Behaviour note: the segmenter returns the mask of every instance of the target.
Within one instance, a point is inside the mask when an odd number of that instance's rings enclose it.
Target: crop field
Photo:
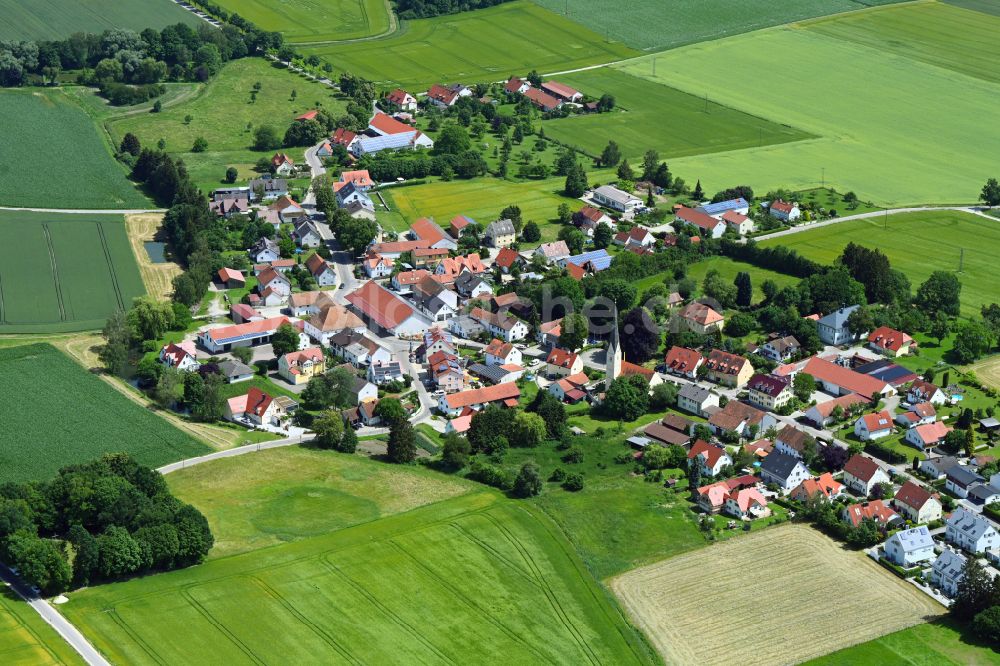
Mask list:
[[[337,116],[342,112],[345,104],[333,98],[331,89],[303,78],[260,58],[245,58],[227,63],[220,73],[201,89],[199,93],[180,103],[165,107],[160,113],[144,113],[108,120],[107,125],[115,141],[120,141],[126,132],[133,132],[144,145],[155,145],[162,137],[168,152],[181,155],[196,183],[205,191],[221,185],[227,166],[237,166],[241,181],[255,176],[251,169],[259,158],[274,153],[252,151],[253,127],[270,123],[282,136],[297,114],[321,106]],[[189,152],[197,137],[206,138],[208,151],[200,153]],[[303,148],[286,150],[297,163],[303,160]],[[251,93],[256,82],[262,85],[255,102],[251,102]]]
[[[338,72],[345,70],[375,81],[382,87],[398,85],[422,92],[434,82],[461,82],[470,83],[502,80],[515,73],[523,75],[532,68],[544,73],[615,61],[634,56],[638,53],[618,42],[607,42],[604,36],[524,0],[518,0],[486,9],[427,19],[420,19],[406,22],[403,29],[384,39],[299,49],[306,55],[316,54],[334,66]]]
[[[932,623],[919,624],[855,646],[844,649],[808,662],[808,666],[853,666],[857,664],[890,664],[948,666],[981,666],[1000,664],[1000,653],[967,633],[963,634],[955,624],[946,618]]]
[[[917,589],[884,570],[861,553],[852,552],[812,528],[801,525],[787,525],[766,530],[628,572],[610,583],[628,613],[647,634],[667,664],[729,664],[735,652],[752,655],[754,663],[797,663],[925,621],[946,610]],[[872,622],[872,612],[877,612],[878,622]]]
[[[466,493],[478,486],[421,469],[403,469],[378,463],[360,457],[344,456],[305,447],[288,447],[204,464],[170,474],[167,478],[173,494],[199,507],[207,517],[216,539],[210,558],[218,558],[260,548],[322,535]]]
[[[0,435],[0,482],[49,479],[64,465],[86,461],[108,452],[124,451],[134,456],[140,463],[155,466],[208,452],[208,448],[126,397],[47,343],[0,349],[0,392],[9,402],[3,418],[4,427]]]
[[[993,355],[977,362],[968,368],[975,373],[976,377],[985,385],[1000,390],[1000,355]]]
[[[559,80],[597,98],[604,93],[612,93],[616,99],[616,110],[608,113],[572,116],[543,123],[546,134],[564,143],[577,146],[594,155],[599,155],[610,138],[621,146],[623,155],[635,164],[648,149],[656,149],[664,159],[784,143],[815,137],[807,133],[729,108],[668,86],[656,84],[613,68],[601,68],[559,76]]]
[[[782,245],[818,262],[830,264],[838,257],[849,242],[878,248],[888,256],[893,267],[903,271],[910,280],[914,291],[934,270],[957,271],[961,262],[962,270],[957,276],[962,284],[961,303],[963,316],[978,314],[980,307],[1000,300],[994,279],[997,253],[1000,249],[1000,224],[982,216],[956,211],[925,211],[850,221],[812,229],[761,242],[762,246]]]
[[[38,616],[36,612],[4,585],[0,582],[0,661],[7,666],[77,666],[85,663],[56,632]]]
[[[390,23],[387,3],[383,0],[285,0],[281,2],[262,0],[218,0],[218,5],[251,21],[264,30],[282,32],[286,41],[295,43],[350,39],[380,34],[388,30]]]
[[[366,662],[371,663],[482,662],[502,654],[508,663],[649,663],[653,656],[576,558],[568,542],[545,517],[488,491],[480,491],[303,541],[219,559],[185,570],[84,590],[60,608],[112,662],[133,664],[184,663]]]
[[[568,18],[637,49],[648,50],[660,50],[708,40],[717,39],[741,33],[809,18],[862,9],[870,6],[891,3],[900,0],[798,0],[794,2],[774,2],[770,0],[672,0],[667,7],[657,0],[633,0],[621,3],[610,3],[605,0],[573,0],[568,4],[563,0],[533,0],[538,4],[563,16],[569,7]]]
[[[1000,124],[991,122],[1000,87],[995,81],[996,41],[1000,18],[939,3],[907,3],[703,43],[656,55],[656,76],[652,75],[651,55],[619,66],[630,74],[671,86],[822,137],[812,140],[672,160],[670,168],[690,182],[699,177],[707,192],[744,182],[763,192],[773,187],[806,189],[824,182],[884,205],[973,202],[985,177],[995,169],[993,156],[1000,151]],[[756,85],[737,85],[733,82],[755,81],[762,71],[776,80],[794,81],[796,85],[771,87],[765,95]],[[880,41],[891,34],[892,44]]]
[[[41,213],[18,211],[0,211],[0,333],[61,332],[101,328],[109,315],[130,305],[133,299],[145,292],[127,236],[122,216],[114,215]]]
[[[1000,5],[992,0],[943,0],[948,4],[955,6],[986,13],[996,16],[1000,16]]]
[[[195,26],[202,21],[170,0],[30,0],[0,0],[0,14],[5,18],[0,27],[0,40],[52,40],[64,38],[76,32],[99,33],[112,28],[130,29],[137,32],[147,28],[161,28],[171,24],[186,23]]]
[[[0,117],[4,117],[4,139],[0,146],[0,174],[3,183],[0,187],[0,205],[18,207],[111,209],[148,207],[150,203],[128,179],[125,171],[116,161],[87,114],[73,104],[61,90],[3,90],[0,94]]]

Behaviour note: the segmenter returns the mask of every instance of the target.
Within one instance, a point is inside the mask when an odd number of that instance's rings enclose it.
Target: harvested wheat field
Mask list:
[[[931,619],[943,613],[945,609],[908,583],[903,582],[860,553],[844,549],[838,543],[806,525],[787,525],[755,533],[628,572],[612,580],[611,587],[631,617],[643,630],[668,664],[711,664],[732,663],[736,654],[742,664],[794,664]]]

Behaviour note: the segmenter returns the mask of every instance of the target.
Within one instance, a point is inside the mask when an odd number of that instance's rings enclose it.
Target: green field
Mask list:
[[[121,28],[140,31],[146,28],[160,28],[181,22],[194,26],[203,21],[170,0],[30,0],[0,0],[0,13],[5,18],[0,27],[0,40],[52,40],[64,38],[76,32],[99,33],[112,28]]]
[[[245,18],[265,30],[282,32],[287,42],[298,43],[350,39],[380,34],[388,30],[390,25],[387,2],[383,0],[285,0],[278,2],[267,0],[218,0],[218,5]]]
[[[0,661],[7,666],[52,666],[59,665],[74,666],[85,663],[55,631],[25,602],[0,583]]]
[[[795,250],[804,256],[822,263],[832,263],[842,252],[844,247],[851,242],[879,249],[888,256],[893,267],[903,271],[910,280],[914,290],[935,270],[957,271],[964,250],[963,271],[958,276],[962,284],[961,302],[963,315],[977,314],[982,305],[1000,301],[994,280],[997,253],[1000,248],[1000,224],[985,217],[954,211],[928,211],[844,222],[809,230],[761,242],[761,246],[781,245]]]
[[[664,159],[748,148],[813,138],[810,134],[729,108],[668,86],[658,85],[616,69],[602,68],[557,77],[558,80],[595,97],[607,92],[616,97],[616,110],[608,113],[571,116],[542,123],[546,134],[564,143],[577,146],[594,155],[599,155],[610,138],[618,143],[624,156],[635,164],[648,149],[656,149]]]
[[[370,462],[360,457],[340,456],[313,449],[296,447],[261,452],[252,456],[226,459],[176,472],[167,477],[172,493],[202,509],[208,519],[216,540],[210,558],[222,557],[287,542],[318,536],[462,494],[479,486],[459,482],[421,469],[406,470]]]
[[[0,144],[0,177],[4,183],[0,190],[0,205],[16,207],[110,209],[121,208],[147,208],[151,203],[128,181],[125,170],[117,163],[92,121],[59,90],[0,90],[0,114],[4,119],[4,139]]]
[[[918,666],[948,666],[1000,664],[1000,654],[994,649],[981,643],[973,637],[963,635],[954,624],[946,620],[937,622],[917,625],[856,646],[841,650],[806,663],[812,666],[852,666],[858,664],[894,664]]]
[[[968,9],[987,13],[996,16],[1000,16],[1000,5],[992,0],[943,0],[948,4]]]
[[[707,192],[744,182],[763,192],[774,186],[801,189],[817,186],[823,178],[841,191],[853,190],[863,198],[890,205],[924,202],[974,202],[984,179],[995,171],[995,156],[1000,149],[1000,124],[993,122],[1000,84],[994,83],[996,40],[1000,18],[937,3],[909,3],[700,44],[657,55],[656,77],[651,74],[651,55],[620,66],[630,74],[663,83],[817,135],[819,139],[674,160],[670,167],[690,182],[699,177]],[[768,72],[767,80],[795,82],[793,86],[761,83],[761,72]],[[977,44],[982,48],[983,57],[972,58]],[[893,44],[882,42],[883,35],[892,35]]]
[[[108,316],[117,310],[127,308],[134,298],[146,293],[128,240],[123,218],[116,215],[39,213],[19,211],[0,211],[0,333],[61,332],[102,328]]]
[[[667,5],[656,0],[633,0],[623,3],[610,3],[604,0],[533,0],[538,4],[562,15],[569,8],[569,18],[598,32],[638,49],[657,50],[703,41],[722,38],[736,34],[813,17],[855,10],[900,0],[798,0],[794,2],[776,2],[768,0],[673,0]]]
[[[108,452],[126,451],[142,464],[155,466],[208,452],[208,448],[125,396],[47,343],[0,349],[0,393],[6,397],[9,407],[4,410],[3,429],[0,433],[0,482],[49,479],[64,465],[86,461]]]
[[[603,36],[524,0],[519,0],[486,9],[406,22],[403,29],[384,39],[300,49],[305,55],[316,54],[334,66],[337,71],[346,71],[376,81],[382,88],[397,84],[420,92],[436,82],[458,82],[471,83],[503,80],[513,73],[524,75],[531,69],[547,73],[620,60],[638,53],[618,42],[607,42]]]
[[[491,491],[479,491],[310,539],[212,561],[190,569],[84,590],[60,608],[112,662],[135,664],[170,663],[325,663],[346,661],[358,663],[484,662],[502,654],[507,663],[651,663],[650,651],[582,566],[568,543],[549,520],[522,504],[506,500]]]

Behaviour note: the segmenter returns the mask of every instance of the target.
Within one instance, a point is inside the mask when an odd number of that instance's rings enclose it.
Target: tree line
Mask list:
[[[404,19],[426,18],[486,8],[501,4],[510,0],[395,0],[396,11],[399,18]]]
[[[21,577],[47,595],[57,594],[73,587],[120,579],[145,572],[170,570],[201,563],[215,542],[206,519],[196,508],[175,498],[160,473],[138,463],[125,453],[114,453],[89,462],[62,468],[53,480],[45,482],[6,483],[0,486],[0,559],[19,570]]]

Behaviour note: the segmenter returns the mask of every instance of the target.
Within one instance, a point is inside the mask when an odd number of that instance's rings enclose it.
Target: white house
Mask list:
[[[493,339],[489,345],[484,350],[486,365],[489,366],[511,364],[518,365],[522,365],[522,352],[512,343],[506,343],[498,339]]]
[[[931,577],[935,587],[939,588],[947,597],[954,597],[957,593],[958,587],[964,575],[964,570],[967,561],[965,556],[950,550],[944,550],[933,563]]]
[[[946,528],[945,537],[947,541],[969,552],[978,554],[988,550],[1000,547],[1000,536],[987,519],[963,508],[957,508],[946,521]]]
[[[875,461],[860,454],[854,454],[844,467],[843,482],[848,488],[859,494],[866,496],[870,494],[872,489],[876,484],[889,482],[889,476]]]
[[[915,523],[929,523],[940,519],[942,515],[942,506],[940,502],[930,491],[911,480],[907,480],[896,493],[892,501],[893,505],[900,514]]]
[[[641,199],[616,187],[608,185],[604,185],[595,189],[593,193],[593,200],[597,203],[608,208],[622,212],[629,212],[633,211],[644,203]]]
[[[947,491],[960,498],[966,498],[972,485],[984,483],[985,479],[969,467],[961,465],[956,465],[947,470],[945,476],[946,480],[945,487]]]
[[[891,435],[893,430],[893,420],[887,410],[863,415],[856,420],[854,427],[854,432],[857,437],[863,441],[869,441],[879,439]]]
[[[183,341],[179,343],[169,343],[162,348],[159,355],[160,362],[169,367],[172,367],[180,371],[188,372],[197,371],[200,365],[196,358],[196,347],[194,341]]]
[[[717,446],[706,442],[702,440],[698,440],[691,448],[688,453],[687,457],[689,461],[697,460],[700,465],[702,475],[707,476],[716,476],[721,472],[724,467],[733,465],[732,459],[723,447]]]
[[[504,313],[492,313],[477,307],[470,312],[470,316],[484,327],[490,333],[502,339],[507,342],[511,342],[524,339],[528,336],[528,328],[525,322]]]
[[[705,387],[694,384],[684,384],[678,393],[677,402],[678,408],[682,410],[702,417],[706,416],[710,407],[718,407],[719,403],[719,395],[714,392],[709,387]]]
[[[907,430],[904,439],[909,443],[922,451],[936,446],[944,440],[947,435],[953,429],[940,422],[936,422],[928,424],[920,425]]]
[[[768,208],[770,216],[782,221],[791,222],[798,220],[801,216],[801,212],[797,203],[791,202],[786,202],[779,199],[770,203]]]
[[[800,459],[778,452],[771,452],[761,462],[760,472],[761,480],[766,484],[775,484],[786,494],[811,477],[809,470]]]
[[[801,346],[795,337],[791,336],[786,336],[770,340],[758,347],[757,353],[762,356],[778,363],[784,362],[790,359],[794,354],[798,352]]]
[[[837,346],[852,342],[858,337],[851,333],[847,325],[847,321],[850,315],[861,306],[855,305],[841,308],[817,320],[817,331],[821,341],[828,345]]]
[[[921,526],[896,532],[887,539],[884,547],[887,558],[896,565],[908,568],[923,562],[929,561],[934,558],[934,541],[925,524]]]
[[[267,238],[261,238],[249,250],[250,256],[254,263],[266,263],[276,261],[280,258],[280,251],[276,242]]]
[[[327,261],[317,253],[310,256],[305,265],[319,286],[323,287],[336,285],[337,280],[336,273]]]
[[[376,252],[369,252],[364,259],[362,265],[367,277],[374,279],[379,279],[387,277],[392,274],[394,263],[392,259],[384,256]]]
[[[912,404],[927,402],[936,405],[940,405],[945,403],[947,398],[943,391],[934,384],[918,379],[911,384],[907,394],[907,401]]]

